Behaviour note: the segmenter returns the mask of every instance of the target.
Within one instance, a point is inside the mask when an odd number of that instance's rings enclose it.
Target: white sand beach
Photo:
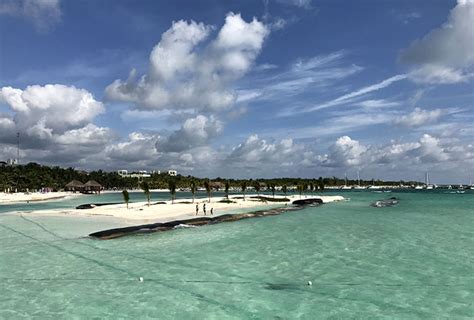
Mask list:
[[[125,203],[101,206],[99,206],[89,209],[77,209],[67,210],[61,209],[32,211],[27,215],[36,216],[59,216],[92,217],[109,217],[121,220],[127,225],[132,224],[147,223],[166,222],[181,219],[188,219],[196,217],[196,205],[199,207],[198,216],[204,216],[203,207],[205,203],[206,207],[206,216],[210,216],[211,208],[214,216],[230,213],[239,213],[268,208],[283,207],[300,198],[299,196],[288,196],[289,202],[264,202],[253,199],[248,196],[243,201],[242,196],[235,195],[229,198],[234,203],[228,203],[218,202],[224,199],[222,196],[218,197],[212,197],[210,202],[206,199],[197,199],[193,204],[191,199],[183,199],[175,200],[173,205],[171,201],[166,201],[162,204],[153,204],[148,206],[147,202],[138,202],[130,203],[128,209]],[[319,198],[325,203],[344,200],[343,196],[303,196],[302,199]],[[278,198],[284,198],[280,196]]]
[[[81,194],[69,192],[50,192],[46,193],[32,192],[27,193],[0,193],[0,204],[7,204],[27,202],[43,201],[52,200],[62,199],[66,197],[73,196],[80,196]]]

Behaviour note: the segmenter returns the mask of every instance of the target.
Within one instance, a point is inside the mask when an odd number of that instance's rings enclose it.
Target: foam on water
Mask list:
[[[446,318],[467,319],[473,316],[474,285],[472,252],[474,248],[473,220],[474,194],[467,192],[463,194],[426,193],[391,193],[401,200],[397,207],[373,208],[369,203],[381,199],[381,194],[366,192],[344,193],[351,201],[339,202],[263,218],[128,237],[107,241],[94,240],[81,237],[100,225],[113,222],[67,218],[0,215],[1,242],[0,259],[0,318],[15,319],[38,317],[42,319],[75,318],[115,319],[120,318],[200,319],[337,318],[381,319],[385,318],[422,319]]]

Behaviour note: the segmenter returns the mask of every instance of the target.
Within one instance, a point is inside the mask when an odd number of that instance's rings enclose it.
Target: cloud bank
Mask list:
[[[150,61],[148,73],[139,77],[133,69],[127,80],[116,80],[106,88],[106,95],[110,100],[134,103],[135,108],[160,110],[165,109],[191,109],[197,111],[220,111],[230,107],[235,103],[237,97],[231,85],[246,74],[254,63],[263,46],[264,41],[270,30],[261,22],[254,18],[249,22],[244,21],[240,14],[229,13],[226,17],[225,22],[214,39],[209,39],[214,27],[192,21],[188,22],[183,20],[175,22],[162,36],[160,41],[153,49],[150,55]]]
[[[402,51],[399,58],[402,63],[413,65],[414,68],[410,75],[411,79],[418,83],[437,84],[451,84],[464,81],[473,76],[472,72],[474,63],[474,30],[473,26],[474,16],[474,1],[470,0],[459,0],[457,6],[451,10],[447,20],[442,26],[432,31],[420,39],[411,44],[409,48]]]

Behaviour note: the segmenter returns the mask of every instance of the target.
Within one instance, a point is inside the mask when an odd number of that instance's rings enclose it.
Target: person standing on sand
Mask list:
[[[204,202],[203,206],[203,210],[205,216],[206,214],[206,205]]]
[[[196,206],[196,217],[198,215],[199,207],[197,203]]]

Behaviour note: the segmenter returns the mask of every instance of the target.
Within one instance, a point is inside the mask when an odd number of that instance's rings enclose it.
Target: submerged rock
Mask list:
[[[395,197],[391,197],[391,198],[383,200],[378,200],[372,203],[371,206],[374,207],[380,208],[381,207],[392,207],[399,204],[399,199]]]
[[[122,204],[122,202],[115,202],[113,203],[96,203],[82,204],[76,207],[75,209],[91,209],[95,207],[109,205],[113,205]]]
[[[323,204],[323,200],[318,198],[311,198],[309,199],[304,199],[296,200],[292,202],[295,205],[302,206],[306,206],[310,205],[312,206],[319,205]]]

